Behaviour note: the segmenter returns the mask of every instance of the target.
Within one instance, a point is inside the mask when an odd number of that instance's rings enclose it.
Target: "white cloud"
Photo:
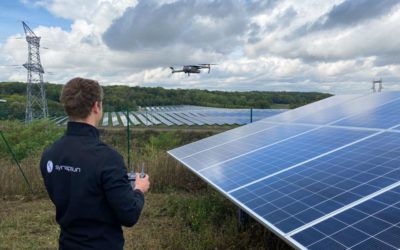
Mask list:
[[[324,19],[340,16],[342,10],[349,17],[348,9],[344,8],[352,0],[263,1],[259,0],[201,1],[167,0],[163,1],[109,0],[41,0],[36,4],[47,9],[54,15],[72,20],[72,27],[67,31],[57,27],[40,26],[34,30],[42,39],[42,45],[41,56],[45,71],[54,73],[45,75],[45,81],[64,83],[72,77],[80,76],[98,79],[105,84],[120,84],[148,86],[162,86],[170,88],[202,88],[226,90],[280,90],[325,91],[337,93],[369,92],[371,79],[383,77],[385,89],[399,89],[400,71],[398,24],[400,20],[400,8],[389,6],[376,17],[366,18],[361,15],[354,26],[341,22],[339,26],[331,24],[308,33],[298,31]],[[27,46],[25,40],[12,37],[0,45],[0,65],[24,64],[27,56]],[[207,62],[218,63],[209,73],[188,76],[176,74],[172,75],[168,67]],[[26,80],[26,72],[21,68],[17,70],[11,67],[0,66],[2,80]]]

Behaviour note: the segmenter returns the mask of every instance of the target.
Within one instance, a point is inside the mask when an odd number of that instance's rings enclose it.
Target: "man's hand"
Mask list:
[[[143,193],[147,192],[150,186],[149,177],[147,174],[142,178],[140,177],[140,173],[136,173],[135,188],[143,192]]]

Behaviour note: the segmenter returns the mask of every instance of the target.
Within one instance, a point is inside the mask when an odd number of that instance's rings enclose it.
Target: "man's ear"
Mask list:
[[[96,114],[100,113],[101,111],[101,102],[97,101],[96,101],[93,106],[92,108],[92,112]]]

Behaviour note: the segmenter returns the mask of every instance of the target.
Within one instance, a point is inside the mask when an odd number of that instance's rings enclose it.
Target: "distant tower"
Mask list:
[[[381,92],[383,88],[382,83],[382,79],[378,79],[380,80],[373,80],[372,83],[372,89],[374,93],[377,92],[376,88],[376,84],[379,84],[378,91],[379,92]]]
[[[22,22],[28,44],[28,62],[22,65],[27,69],[27,92],[26,107],[25,122],[30,123],[33,119],[42,118],[46,118],[48,115],[48,110],[45,89],[43,78],[44,70],[41,64],[39,48],[40,48],[40,39],[42,38],[36,36],[35,34],[28,26],[25,22]]]

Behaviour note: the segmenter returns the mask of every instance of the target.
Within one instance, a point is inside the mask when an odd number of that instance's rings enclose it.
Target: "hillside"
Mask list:
[[[135,110],[139,106],[183,105],[182,104],[214,107],[237,108],[274,108],[279,107],[292,108],[304,105],[331,96],[329,94],[314,92],[275,92],[261,91],[239,92],[213,91],[194,89],[166,89],[159,87],[149,87],[107,86],[103,86],[105,96],[103,104],[105,111],[119,111],[128,109]],[[25,102],[26,84],[19,82],[0,82],[0,98],[8,101],[0,106],[0,119],[23,119],[25,114]],[[59,115],[63,115],[63,110],[59,102],[59,95],[63,85],[46,83],[46,92],[48,100],[49,112],[51,116]]]

